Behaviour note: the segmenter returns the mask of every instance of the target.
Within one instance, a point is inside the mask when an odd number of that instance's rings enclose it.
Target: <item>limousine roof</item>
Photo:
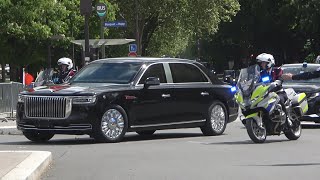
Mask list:
[[[144,57],[120,57],[118,58],[111,58],[101,59],[93,61],[94,62],[102,63],[105,62],[146,62],[150,63],[155,62],[183,62],[194,63],[198,61],[186,59],[174,58],[162,58]]]

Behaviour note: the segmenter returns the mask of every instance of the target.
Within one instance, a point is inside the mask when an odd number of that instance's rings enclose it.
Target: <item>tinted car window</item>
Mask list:
[[[320,67],[319,65],[309,65],[306,67],[301,66],[303,65],[295,66],[282,66],[283,72],[284,74],[288,73],[295,74],[293,75],[298,74],[306,72],[310,72],[317,71]],[[304,80],[286,80],[285,83],[298,83],[296,82],[303,83],[308,83],[313,82],[320,83],[320,78],[312,78],[314,79]]]
[[[174,83],[178,83],[195,82],[208,82],[208,80],[207,79],[199,69],[193,65],[189,64],[177,63],[170,63],[170,67]]]
[[[75,83],[108,83],[125,84],[131,82],[139,70],[142,65],[142,63],[138,62],[124,62],[122,63],[94,63],[90,64],[74,76],[74,77],[71,81],[71,82]]]
[[[210,72],[210,69],[205,69],[207,68],[202,65],[198,64],[196,64],[198,68],[199,67],[203,72],[207,73],[206,74],[210,79],[213,84],[214,84],[220,85],[225,84],[220,80],[219,79],[213,72]]]
[[[146,70],[144,74],[140,80],[139,84],[143,84],[148,77],[156,77],[160,79],[160,83],[167,83],[167,82],[164,69],[162,64],[155,64],[153,65],[152,65]]]

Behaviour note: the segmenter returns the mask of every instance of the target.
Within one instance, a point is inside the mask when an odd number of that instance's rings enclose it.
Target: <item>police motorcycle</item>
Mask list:
[[[57,84],[60,84],[58,83],[59,79],[59,75],[58,71],[57,71],[52,68],[48,68],[40,72],[37,77],[35,81],[32,86],[34,89],[34,87],[45,86]],[[62,81],[66,82],[72,77],[68,76]]]
[[[270,82],[269,76],[264,77],[260,77],[260,67],[257,65],[253,65],[249,67],[242,69],[240,73],[237,85],[230,90],[235,92],[235,100],[240,107],[244,118],[240,119],[245,126],[248,134],[251,140],[256,143],[261,143],[265,142],[267,136],[274,135],[281,135],[283,132],[289,140],[297,140],[301,135],[301,129],[300,118],[308,111],[308,105],[305,92],[297,94],[292,88],[283,90],[281,81]],[[285,103],[287,113],[292,123],[287,123],[287,117],[280,103],[280,98],[277,94],[278,91],[286,91],[288,98]]]
[[[49,68],[47,69],[46,69],[40,72],[35,80],[34,84],[33,82],[33,87],[36,87],[49,85],[54,84],[53,78],[54,79],[56,75],[57,77],[57,72],[56,74],[53,68]]]

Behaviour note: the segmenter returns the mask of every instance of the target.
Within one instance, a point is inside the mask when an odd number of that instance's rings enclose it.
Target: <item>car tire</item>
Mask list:
[[[92,137],[96,140],[94,141],[99,142],[106,143],[104,142],[113,143],[120,142],[123,138],[128,128],[128,119],[127,114],[124,109],[120,106],[116,105],[112,105],[107,108],[100,118],[96,120],[93,124],[93,130]]]
[[[203,135],[208,136],[214,136],[223,134],[224,130],[225,131],[228,120],[228,114],[227,110],[225,106],[222,102],[218,101],[214,101],[210,106],[207,113],[207,117],[205,125],[202,127],[201,128]]]
[[[25,137],[31,141],[36,142],[46,142],[50,140],[54,135],[53,133],[36,132],[23,132],[23,134]]]
[[[144,136],[153,135],[156,130],[143,130],[141,131],[136,131],[136,133],[142,136]]]

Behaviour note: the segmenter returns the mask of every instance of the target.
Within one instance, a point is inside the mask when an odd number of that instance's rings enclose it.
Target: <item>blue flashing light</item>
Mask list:
[[[231,88],[231,92],[234,92],[238,89],[234,86],[232,87]]]
[[[264,82],[265,83],[270,81],[270,77],[268,76],[264,76],[266,77],[262,77],[262,82]]]

